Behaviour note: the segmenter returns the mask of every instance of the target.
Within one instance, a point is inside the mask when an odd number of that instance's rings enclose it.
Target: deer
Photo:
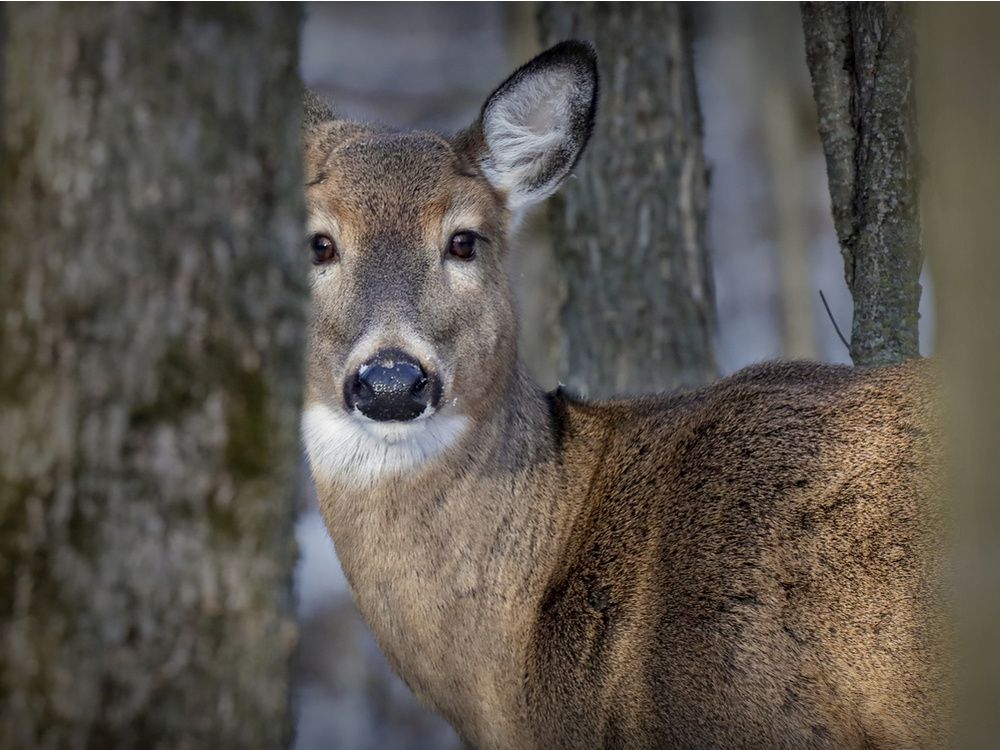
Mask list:
[[[448,720],[467,744],[481,749],[662,748],[933,748],[946,743],[949,698],[945,620],[941,617],[942,515],[938,508],[935,368],[924,360],[872,369],[802,362],[756,364],[704,388],[597,402],[537,386],[517,355],[518,322],[505,263],[522,212],[554,193],[576,166],[594,127],[598,86],[596,55],[589,43],[566,40],[521,66],[488,97],[476,122],[454,136],[345,121],[310,99],[303,129],[312,298],[301,431],[323,517],[356,603],[392,667],[421,701]]]

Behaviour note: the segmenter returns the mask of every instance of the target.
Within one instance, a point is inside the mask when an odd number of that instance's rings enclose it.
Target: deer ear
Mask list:
[[[317,179],[320,172],[320,167],[331,149],[332,139],[330,131],[337,121],[330,105],[311,90],[307,89],[303,91],[302,108],[302,131],[305,174],[307,183]]]
[[[326,101],[310,89],[306,89],[303,94],[303,113],[302,124],[304,128],[311,128],[323,123],[336,119],[331,107]]]
[[[596,106],[598,82],[596,56],[590,45],[580,41],[567,41],[556,45],[533,59],[513,73],[488,99],[474,128],[477,154],[473,157],[487,180],[507,196],[508,208],[517,210],[551,195],[573,168],[583,151],[592,130]]]
[[[328,102],[311,91],[305,90],[303,98],[302,123],[302,135],[304,166],[304,174],[307,184],[325,179],[324,165],[333,149],[347,138],[365,131],[365,126],[346,120],[338,118]]]

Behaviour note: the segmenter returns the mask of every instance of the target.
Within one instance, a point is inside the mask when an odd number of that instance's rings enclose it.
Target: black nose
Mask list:
[[[377,421],[407,421],[415,418],[438,403],[441,393],[440,380],[427,373],[415,359],[399,349],[388,349],[380,351],[360,367],[357,373],[347,379],[344,388],[345,402],[349,410],[358,409],[364,416]]]

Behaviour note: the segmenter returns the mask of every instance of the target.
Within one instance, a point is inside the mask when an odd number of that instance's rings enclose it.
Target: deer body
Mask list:
[[[597,85],[590,49],[571,42],[554,48],[517,72],[493,94],[473,128],[451,141],[431,134],[399,134],[335,121],[314,123],[306,138],[311,241],[317,265],[303,432],[323,513],[357,603],[391,663],[412,689],[478,748],[930,748],[942,743],[945,705],[937,585],[940,580],[930,379],[922,363],[869,371],[800,363],[761,365],[691,393],[591,404],[535,387],[516,359],[516,323],[502,264],[511,213],[555,190],[585,145]]]

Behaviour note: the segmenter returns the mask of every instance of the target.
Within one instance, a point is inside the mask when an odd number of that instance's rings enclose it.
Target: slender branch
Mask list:
[[[829,318],[839,338],[849,353],[850,353],[850,344],[841,331],[833,315],[829,305],[822,290],[820,290],[819,295]]]

